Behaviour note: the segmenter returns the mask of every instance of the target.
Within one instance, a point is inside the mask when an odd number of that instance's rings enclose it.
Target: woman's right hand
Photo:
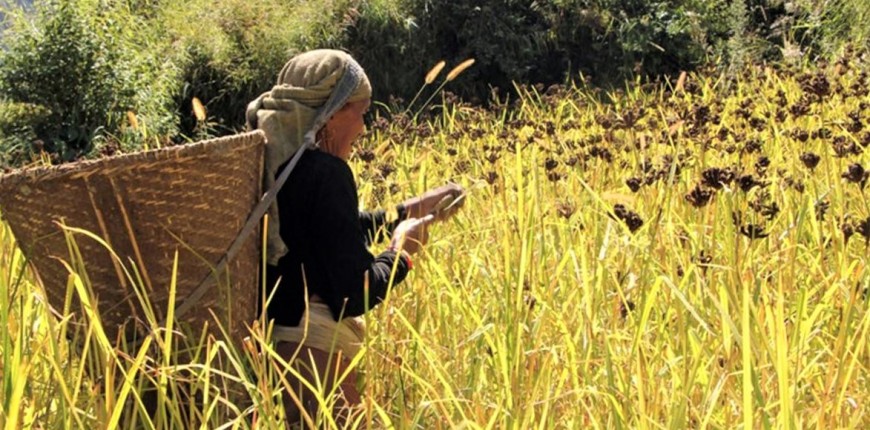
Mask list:
[[[403,250],[409,254],[414,254],[421,250],[428,240],[428,226],[435,218],[432,214],[421,218],[409,218],[399,223],[394,230],[390,249],[398,251]]]

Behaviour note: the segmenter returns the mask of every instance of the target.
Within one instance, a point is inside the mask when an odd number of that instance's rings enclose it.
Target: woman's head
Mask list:
[[[284,67],[278,77],[278,86],[293,93],[293,99],[309,107],[317,109],[324,105],[333,94],[338,83],[351,64],[360,67],[351,56],[341,51],[331,50],[316,50],[301,54],[291,59]],[[326,123],[318,132],[321,150],[346,160],[350,155],[353,143],[364,130],[363,116],[370,105],[371,85],[363,73],[357,86],[350,94],[340,109],[332,114]]]
[[[365,112],[371,96],[371,86],[362,68],[348,53],[335,50],[314,50],[295,56],[285,64],[274,87],[249,104],[246,113],[246,121],[249,129],[260,129],[265,133],[270,144],[266,151],[272,153],[275,162],[282,163],[309,139],[313,140],[319,131],[320,137],[349,135],[349,139],[339,139],[337,143],[342,144],[361,134],[361,117],[350,113]],[[326,148],[336,146],[326,142]],[[337,155],[349,151],[335,151]],[[325,126],[330,121],[330,128]]]

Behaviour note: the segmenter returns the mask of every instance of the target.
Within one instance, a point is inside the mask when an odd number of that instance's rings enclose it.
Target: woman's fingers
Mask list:
[[[434,220],[435,216],[430,214],[420,218],[411,218],[401,222],[396,228],[394,232],[392,247],[398,249],[402,249],[411,254],[417,253],[428,240],[428,224]]]

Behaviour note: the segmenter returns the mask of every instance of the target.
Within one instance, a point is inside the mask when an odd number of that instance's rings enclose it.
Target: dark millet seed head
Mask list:
[[[706,265],[711,263],[712,261],[712,256],[708,255],[705,250],[701,250],[697,257],[695,258],[695,262],[700,265]]]
[[[828,210],[830,206],[830,202],[826,200],[820,200],[815,203],[814,206],[816,219],[819,221],[823,221]]]
[[[820,160],[819,156],[811,152],[805,152],[799,157],[803,164],[808,168],[812,170],[817,166]]]
[[[802,129],[799,129],[792,132],[792,136],[797,140],[801,142],[805,142],[809,139],[810,135],[807,131]]]
[[[769,233],[765,232],[764,227],[754,224],[746,224],[739,228],[740,233],[747,237],[751,239],[760,239],[768,237]]]
[[[850,182],[855,183],[859,183],[866,182],[868,174],[860,163],[852,163],[848,168],[846,172],[841,175],[842,178],[846,179]]]
[[[720,189],[724,186],[726,186],[733,182],[736,176],[733,170],[729,168],[717,168],[713,167],[707,169],[702,172],[702,183],[711,188]]]
[[[764,187],[768,185],[766,182],[760,181],[756,179],[750,174],[740,176],[737,181],[742,191],[749,192],[752,188],[757,187]]]
[[[552,158],[548,158],[545,162],[545,166],[544,164],[545,169],[549,171],[555,169],[558,165],[558,161]]]
[[[623,221],[629,229],[629,231],[633,233],[637,230],[643,225],[643,221],[641,217],[636,213],[628,209],[622,204],[615,204],[613,211],[617,218]]]
[[[843,233],[845,242],[848,242],[850,238],[854,235],[855,231],[853,226],[852,224],[847,222],[848,221],[843,221],[840,225],[841,232]]]
[[[701,184],[696,185],[694,189],[684,196],[685,199],[695,207],[698,208],[705,206],[709,203],[711,199],[713,194],[710,190],[702,188]]]
[[[756,162],[754,166],[759,176],[764,176],[767,170],[771,163],[769,158],[766,156],[761,156]]]
[[[870,215],[867,218],[857,223],[855,227],[858,233],[862,235],[869,244],[870,242]]]
[[[556,206],[557,213],[562,217],[566,219],[570,218],[575,212],[575,208],[573,204],[569,202],[559,202]]]
[[[562,180],[564,176],[562,174],[555,170],[550,170],[552,171],[547,172],[547,177],[549,181],[554,182],[558,182]]]

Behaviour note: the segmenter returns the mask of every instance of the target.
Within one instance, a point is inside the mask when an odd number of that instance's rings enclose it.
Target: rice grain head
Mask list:
[[[426,75],[425,80],[425,84],[428,85],[432,83],[437,77],[446,65],[446,62],[442,60],[435,65]]]
[[[464,61],[452,69],[448,74],[446,78],[446,82],[452,81],[454,79],[460,74],[472,65],[475,61],[473,58],[472,59],[468,59]]]
[[[202,103],[197,97],[193,97],[192,102],[193,111],[197,121],[201,122],[206,120],[206,109]]]
[[[131,128],[135,130],[137,130],[139,125],[138,124],[138,120],[136,114],[132,111],[127,111],[126,113],[127,119]]]

